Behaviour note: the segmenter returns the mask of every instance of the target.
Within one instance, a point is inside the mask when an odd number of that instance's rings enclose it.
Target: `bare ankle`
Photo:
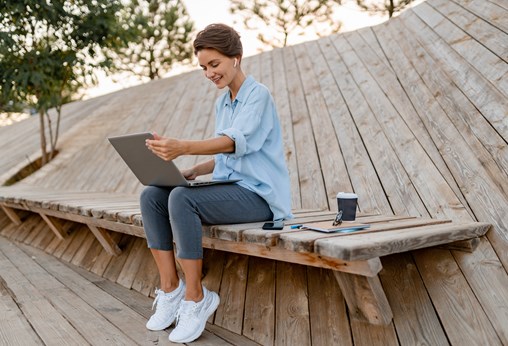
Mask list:
[[[200,302],[204,297],[204,295],[202,289],[196,290],[191,290],[187,289],[185,295],[185,300],[188,301]]]
[[[161,282],[161,287],[160,289],[166,293],[168,293],[172,292],[178,288],[179,286],[179,281],[173,282],[173,281],[162,284]]]

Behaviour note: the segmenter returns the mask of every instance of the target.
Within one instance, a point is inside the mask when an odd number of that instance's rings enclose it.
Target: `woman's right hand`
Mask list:
[[[181,172],[185,179],[190,180],[194,180],[197,178],[198,174],[198,172],[193,168],[189,169],[186,169],[182,171]]]

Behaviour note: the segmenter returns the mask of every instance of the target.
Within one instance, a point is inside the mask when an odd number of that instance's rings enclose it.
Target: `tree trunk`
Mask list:
[[[40,142],[42,155],[41,156],[41,166],[45,165],[47,162],[47,152],[46,150],[47,146],[46,141],[45,126],[45,122],[44,118],[45,114],[43,110],[39,110],[40,128]]]

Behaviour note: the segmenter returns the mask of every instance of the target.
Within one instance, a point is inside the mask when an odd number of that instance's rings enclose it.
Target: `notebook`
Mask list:
[[[109,141],[127,165],[142,184],[147,185],[167,187],[174,186],[185,186],[189,187],[204,186],[222,184],[230,184],[239,181],[239,179],[227,180],[186,180],[173,161],[165,161],[154,154],[146,147],[145,143],[146,139],[153,139],[153,135],[148,132],[111,137],[108,138]]]

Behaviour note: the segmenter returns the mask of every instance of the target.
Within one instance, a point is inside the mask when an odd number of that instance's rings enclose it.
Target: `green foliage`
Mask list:
[[[121,11],[120,18],[123,29],[130,33],[128,47],[123,47],[117,51],[115,62],[119,70],[128,72],[142,78],[154,79],[159,78],[173,67],[175,63],[185,63],[191,61],[193,54],[192,37],[194,30],[194,25],[189,16],[183,3],[179,0],[131,0],[130,4]]]
[[[313,31],[315,35],[319,37],[338,32],[340,30],[341,24],[338,20],[334,20],[333,15],[334,9],[341,4],[341,0],[312,0],[308,1],[302,0],[231,0],[230,12],[235,16],[239,16],[243,18],[243,22],[246,28],[259,31],[258,38],[261,42],[272,47],[282,47],[288,44],[289,35],[296,35],[309,34],[309,30]]]
[[[115,15],[121,7],[121,2],[113,0],[45,0],[41,1],[25,0],[3,0],[0,12],[0,110],[8,111],[12,106],[23,104],[36,110],[41,118],[41,146],[44,161],[46,156],[45,121],[48,122],[51,148],[53,152],[57,141],[61,106],[72,98],[78,89],[94,81],[94,72],[96,68],[108,68],[112,62],[102,53],[105,48],[117,47],[122,44],[122,29],[118,26]],[[54,134],[48,110],[55,107],[58,112]]]
[[[388,14],[389,18],[391,18],[395,12],[401,11],[411,3],[416,0],[387,0],[377,1],[382,3],[380,4],[375,2],[363,0],[356,0],[358,6],[369,12],[373,13]]]

